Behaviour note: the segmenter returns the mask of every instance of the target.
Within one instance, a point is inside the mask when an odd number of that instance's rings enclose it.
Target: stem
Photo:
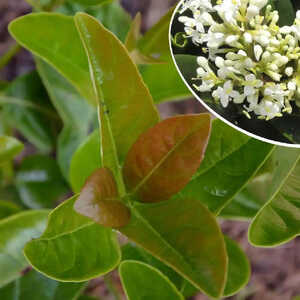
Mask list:
[[[1,69],[6,66],[17,53],[21,50],[21,46],[18,44],[13,44],[10,49],[0,58],[0,69]]]
[[[115,300],[122,300],[122,297],[119,291],[116,287],[114,283],[113,284],[112,275],[110,274],[108,274],[103,277],[104,279],[104,281],[108,289],[113,296],[114,296]]]

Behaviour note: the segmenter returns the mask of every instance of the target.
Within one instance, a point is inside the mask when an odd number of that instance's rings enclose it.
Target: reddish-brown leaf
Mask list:
[[[119,199],[116,183],[110,170],[106,168],[102,168],[95,171],[87,180],[82,190],[80,195],[75,203],[74,208],[78,213],[88,217],[94,221],[106,227],[120,228],[128,224],[130,217],[130,211]]]
[[[196,115],[184,115],[171,118],[161,122],[140,136],[129,152],[123,170],[124,179],[129,190],[134,195],[138,195],[140,201],[147,202],[157,202],[166,200],[181,190],[189,181],[191,177],[197,170],[204,156],[211,129],[211,119],[210,115],[205,113]]]

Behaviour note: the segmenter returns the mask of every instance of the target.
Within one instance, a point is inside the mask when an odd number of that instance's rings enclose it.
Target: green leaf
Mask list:
[[[210,134],[211,128],[211,118],[209,114],[183,115],[167,119],[161,122],[141,135],[130,150],[126,159],[123,169],[124,179],[129,190],[133,197],[139,196],[138,200],[145,202],[157,202],[169,199],[173,195],[179,192],[189,181],[192,176],[196,171],[203,159]]]
[[[284,148],[278,148],[277,153],[276,168],[273,174],[272,180],[270,185],[265,187],[268,192],[268,202],[263,206],[255,217],[249,229],[249,240],[254,246],[270,247],[285,243],[300,234],[300,203],[300,196],[298,184],[300,179],[300,166],[299,162],[300,156],[300,149]]]
[[[179,299],[184,300],[183,296],[179,293],[175,286],[169,281],[167,277],[163,275],[160,271],[144,263],[136,261],[125,261],[120,264],[119,271],[122,283],[125,290],[128,300],[158,299],[165,300],[173,299],[175,300]]]
[[[37,56],[43,59],[58,70],[64,76],[72,83],[85,98],[95,105],[96,102],[92,83],[90,79],[88,61],[78,33],[75,26],[74,18],[55,13],[36,13],[24,16],[13,21],[9,26],[9,30],[13,37],[24,47]]]
[[[275,9],[278,10],[279,14],[279,25],[281,26],[288,25],[292,25],[294,22],[296,16],[294,8],[291,1],[289,0],[272,0]]]
[[[15,214],[21,211],[21,208],[15,204],[11,202],[5,201],[0,200],[0,220],[4,219],[5,218]]]
[[[225,297],[232,295],[236,293],[240,290],[248,283],[250,275],[250,265],[248,260],[242,249],[240,248],[238,244],[226,236],[225,237],[226,246],[228,258],[228,269],[227,280],[224,295]],[[170,279],[177,288],[185,297],[190,297],[200,292],[187,281],[174,271],[166,265],[142,249],[129,243],[122,247],[122,259],[126,261],[127,260],[134,260],[143,262],[148,264],[162,272],[166,276]]]
[[[145,35],[139,40],[138,44],[138,48],[142,54],[156,58],[159,58],[165,60],[170,58],[169,37],[169,29],[170,23],[174,8],[172,8],[148,31],[147,31]]]
[[[266,203],[268,195],[268,188],[272,182],[273,177],[273,173],[276,168],[276,158],[278,154],[278,148],[273,150],[271,155],[260,170],[256,173],[254,177],[247,185],[243,190],[239,192],[227,207],[221,212],[220,216],[227,218],[234,219],[250,219],[254,217],[262,206]]]
[[[33,270],[31,270],[23,276],[10,284],[0,289],[1,300],[43,300],[76,300],[84,287],[86,283],[66,283],[58,282],[46,277],[39,273]]]
[[[125,44],[126,49],[130,52],[136,49],[137,44],[141,34],[142,16],[140,12],[138,12],[131,24],[129,31],[126,37]]]
[[[84,217],[76,213],[72,208],[77,198],[76,196],[66,201],[52,211],[49,216],[47,228],[43,235],[38,239],[30,241],[25,247],[24,253],[26,257],[35,269],[49,277],[61,281],[68,281],[77,282],[86,281],[106,273],[114,269],[120,263],[120,249],[114,232],[110,229],[104,228]]]
[[[201,165],[193,179],[181,192],[184,197],[188,197],[199,200],[209,208],[211,212],[218,214],[234,197],[238,192],[242,190],[261,167],[271,154],[274,148],[272,145],[253,139],[246,137],[242,134],[226,125],[219,120],[215,125],[208,147],[206,161]],[[234,143],[239,147],[233,148]]]
[[[57,150],[57,159],[60,167],[66,179],[69,179],[69,173],[70,161],[73,154],[86,137],[91,127],[91,124],[95,115],[95,110],[78,93],[68,81],[54,69],[49,65],[36,57],[37,68],[47,90],[51,100],[57,111],[64,123],[64,127],[59,136]]]
[[[118,228],[122,227],[128,224],[130,219],[130,214],[129,210],[121,201],[116,183],[110,170],[106,168],[102,168],[97,170],[87,179],[86,183],[74,205],[74,209],[80,214],[90,218],[94,221],[105,227]]]
[[[101,134],[102,156],[103,166],[109,168],[114,174],[119,185],[120,185],[119,164],[118,160],[123,161],[128,151],[139,135],[158,121],[158,114],[153,104],[151,96],[142,79],[135,65],[130,58],[126,49],[114,35],[103,27],[96,19],[86,14],[78,13],[75,17],[76,24],[79,31],[89,59],[92,79],[94,82],[95,92],[99,106],[99,114],[101,126]],[[124,128],[126,128],[126,134],[124,134]]]
[[[159,103],[168,101],[172,101],[181,100],[193,97],[191,93],[184,83],[180,77],[172,60],[168,60],[165,64],[159,64],[143,66],[140,68],[143,79],[145,83],[148,87],[155,103]]]
[[[16,175],[16,186],[20,197],[22,201],[26,206],[34,209],[45,208],[52,208],[65,196],[68,191],[68,187],[66,185],[55,160],[47,156],[37,155],[27,157],[23,160],[21,166]]]
[[[23,144],[14,138],[12,137],[4,136],[0,136],[0,164],[5,163],[5,162],[13,159],[14,157],[15,156],[23,150]]]
[[[170,200],[161,202],[154,204],[143,204],[138,202],[134,202],[131,207],[131,220],[128,225],[120,229],[121,232],[143,248],[175,270],[196,287],[212,297],[216,298],[222,295],[226,280],[227,266],[227,257],[224,240],[222,234],[215,218],[199,201],[177,197]]]
[[[67,2],[59,8],[59,12],[65,14],[74,16],[78,12],[85,12],[97,18],[105,27],[116,35],[121,41],[125,41],[125,39],[129,30],[131,21],[131,17],[120,4],[120,1],[112,0],[114,1],[108,1],[104,2],[101,6],[91,7],[87,7],[79,4]]]
[[[39,77],[35,71],[26,75],[20,77],[11,83],[5,91],[5,95],[0,97],[0,102],[6,100],[6,102],[3,108],[4,117],[9,125],[21,132],[26,138],[30,142],[43,152],[49,152],[53,148],[54,140],[55,123],[57,123],[57,116],[50,103],[47,94]]]
[[[12,281],[20,276],[23,269],[27,267],[28,265],[23,254],[23,248],[25,244],[33,238],[39,237],[45,227],[48,211],[25,211],[0,221],[0,271],[0,287]]]
[[[77,194],[81,190],[88,177],[97,169],[101,167],[100,154],[100,138],[98,130],[94,131],[81,145],[72,157],[70,169],[70,180],[73,191]]]
[[[236,242],[225,236],[226,247],[228,256],[228,268],[227,281],[224,293],[224,296],[227,297],[235,294],[244,287],[248,283],[250,276],[251,271],[250,270],[250,265],[248,259],[243,251]]]

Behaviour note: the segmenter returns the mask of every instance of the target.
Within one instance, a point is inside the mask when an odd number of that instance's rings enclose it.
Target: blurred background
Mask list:
[[[290,300],[293,296],[300,295],[300,238],[296,239],[286,245],[273,249],[260,249],[252,247],[247,240],[247,229],[249,224],[245,222],[240,222],[222,221],[222,225],[224,232],[239,242],[248,255],[252,268],[252,278],[247,288],[231,299],[240,300]],[[6,30],[8,23],[17,17],[29,13],[31,10],[30,6],[23,0],[0,0],[0,58],[15,43]],[[168,9],[175,2],[166,0],[122,0],[122,4],[127,11],[133,16],[140,11],[143,16],[143,29],[144,31],[156,22]],[[0,69],[0,80],[10,81],[19,75],[26,73],[34,68],[33,60],[30,53],[24,50],[20,50],[14,57],[6,67]],[[177,114],[182,114],[199,112],[204,110],[200,103],[194,99],[182,101],[174,103],[165,103],[160,105],[159,109],[163,118]],[[104,300],[113,300],[101,278],[92,281],[88,289],[88,293]],[[193,300],[206,300],[207,298],[201,294],[193,298]],[[117,275],[115,285],[120,288]]]

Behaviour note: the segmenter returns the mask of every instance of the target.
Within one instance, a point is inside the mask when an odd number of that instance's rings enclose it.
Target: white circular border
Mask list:
[[[291,144],[279,142],[265,138],[259,136],[251,133],[246,130],[240,128],[224,118],[207,105],[196,93],[190,86],[185,79],[180,70],[175,59],[173,52],[172,46],[171,31],[173,22],[178,9],[184,1],[185,0],[181,0],[176,6],[171,18],[171,21],[169,27],[169,46],[173,62],[181,78],[190,91],[193,95],[208,111],[219,119],[221,119],[223,122],[237,130],[253,138],[257,139],[261,141],[275,145],[280,146],[291,148],[300,148],[300,144]]]

